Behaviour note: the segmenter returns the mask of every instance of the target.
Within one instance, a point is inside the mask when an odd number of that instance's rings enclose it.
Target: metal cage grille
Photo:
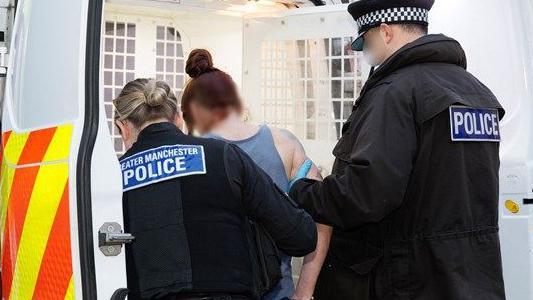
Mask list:
[[[115,111],[112,102],[120,93],[124,85],[135,78],[136,28],[136,24],[130,23],[110,21],[106,21],[103,39],[103,79],[104,105],[109,128],[113,142],[115,150],[119,155],[124,153],[124,145],[118,129],[114,123]]]
[[[184,87],[185,69],[184,53],[181,36],[179,32],[176,28],[167,26],[156,26],[156,76],[157,80],[165,81],[171,87],[178,98],[178,102]]]
[[[350,47],[352,37],[334,37],[319,39],[275,41],[266,41],[262,43],[261,76],[261,108],[263,121],[268,124],[290,130],[296,133],[298,137],[308,140],[330,140],[334,141],[340,138],[342,125],[350,115],[354,101],[360,92],[363,84],[360,54],[353,52]]]

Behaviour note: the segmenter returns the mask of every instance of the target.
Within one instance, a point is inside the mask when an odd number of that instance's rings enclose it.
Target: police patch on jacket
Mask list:
[[[141,152],[120,161],[123,178],[123,190],[126,191],[142,187],[147,185],[174,178],[206,173],[204,147],[196,145],[171,145],[169,146],[163,146]]]
[[[475,142],[479,142],[483,141],[488,142],[500,142],[500,136],[499,113],[497,109],[487,108],[475,108],[463,106],[452,106],[449,108],[450,114],[450,123],[451,139],[452,141]]]

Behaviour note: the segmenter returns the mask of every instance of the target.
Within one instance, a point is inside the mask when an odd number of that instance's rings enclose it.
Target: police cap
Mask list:
[[[356,40],[352,43],[352,49],[356,51],[362,51],[364,42],[363,35],[370,29],[378,26],[383,23],[392,24],[415,24],[428,25],[428,14],[434,3],[434,0],[360,0],[349,5],[348,10],[358,25],[358,31],[359,35]]]

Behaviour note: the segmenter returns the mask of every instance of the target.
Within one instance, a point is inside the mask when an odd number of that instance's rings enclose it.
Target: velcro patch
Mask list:
[[[168,145],[144,151],[123,159],[120,161],[123,181],[123,190],[126,191],[142,187],[147,185],[174,178],[200,174],[206,174],[205,157],[203,146],[195,145]]]
[[[499,113],[497,109],[487,108],[476,108],[461,106],[452,106],[449,108],[450,114],[450,125],[451,139],[452,141],[473,142],[500,142],[500,134]]]

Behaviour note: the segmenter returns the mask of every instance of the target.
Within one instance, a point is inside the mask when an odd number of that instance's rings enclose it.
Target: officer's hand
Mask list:
[[[296,175],[291,179],[289,183],[288,190],[290,190],[295,182],[301,179],[306,178],[313,165],[313,163],[310,159],[306,159],[308,160],[305,160],[296,173]]]

